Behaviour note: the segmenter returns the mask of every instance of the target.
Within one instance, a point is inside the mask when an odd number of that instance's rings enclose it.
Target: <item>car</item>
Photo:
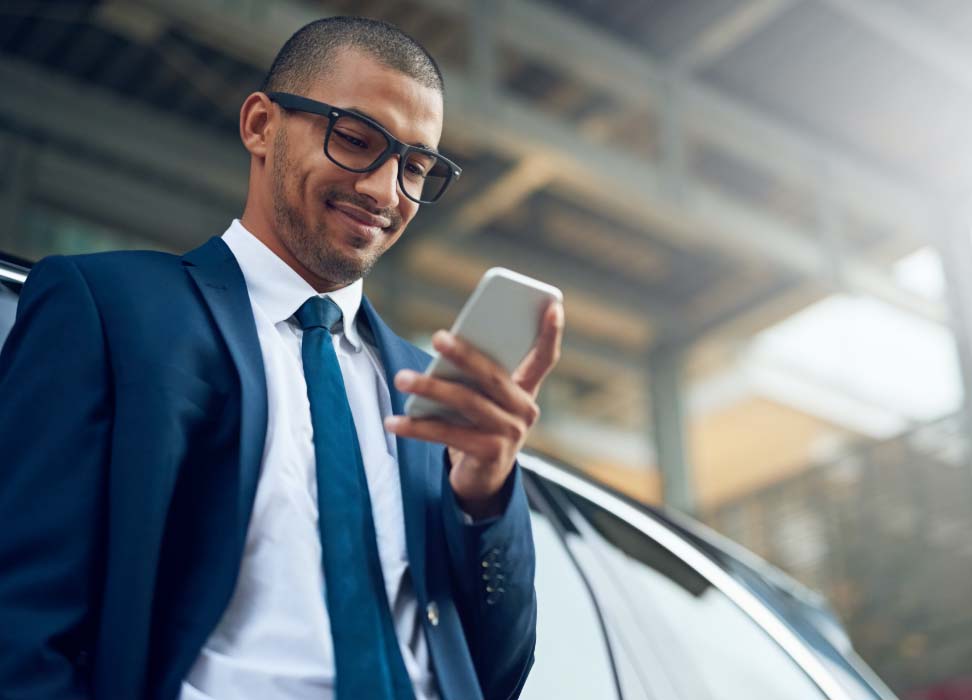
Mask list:
[[[538,636],[536,662],[521,696],[528,700],[821,700],[893,700],[895,696],[854,652],[848,636],[824,599],[747,551],[681,513],[644,505],[590,479],[581,470],[537,452],[525,451],[520,456],[531,511],[537,555]],[[0,255],[0,346],[12,326],[18,295],[31,267],[26,261]]]

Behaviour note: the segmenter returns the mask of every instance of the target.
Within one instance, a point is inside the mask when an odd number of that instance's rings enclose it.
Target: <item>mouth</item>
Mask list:
[[[391,226],[391,221],[386,217],[378,216],[352,205],[342,202],[327,201],[327,208],[332,210],[351,232],[358,236],[369,240],[379,235],[386,229]]]

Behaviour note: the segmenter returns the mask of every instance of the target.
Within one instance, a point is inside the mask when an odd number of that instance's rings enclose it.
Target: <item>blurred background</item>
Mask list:
[[[0,250],[31,260],[47,255],[134,247],[184,252],[223,230],[242,210],[249,161],[237,137],[237,111],[287,37],[306,21],[333,14],[361,14],[391,21],[420,40],[442,64],[446,74],[446,128],[441,150],[465,167],[462,178],[437,207],[427,206],[366,283],[366,292],[395,329],[420,343],[449,324],[485,268],[501,264],[562,287],[569,324],[562,362],[542,395],[543,417],[530,446],[561,458],[635,498],[687,511],[830,597],[861,654],[902,697],[929,698],[972,682],[972,469],[968,453],[972,422],[963,408],[972,391],[972,141],[972,4],[962,0],[505,0],[326,0],[94,0],[77,2],[5,0],[0,6]]]

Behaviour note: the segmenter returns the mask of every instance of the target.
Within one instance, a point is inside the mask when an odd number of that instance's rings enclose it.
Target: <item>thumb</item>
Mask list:
[[[513,381],[535,397],[543,380],[560,359],[561,346],[565,323],[563,304],[552,300],[545,310],[540,322],[540,332],[533,347],[512,375]]]

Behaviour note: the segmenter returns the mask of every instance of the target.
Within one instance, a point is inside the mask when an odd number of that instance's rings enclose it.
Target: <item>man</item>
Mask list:
[[[243,216],[224,235],[181,257],[144,252],[49,258],[36,265],[22,292],[18,318],[0,358],[0,514],[0,697],[33,698],[447,698],[505,698],[518,696],[532,663],[536,612],[532,535],[515,457],[538,413],[534,397],[558,356],[564,316],[559,305],[546,310],[537,344],[513,377],[450,333],[435,334],[435,349],[475,378],[483,391],[419,375],[430,358],[392,333],[361,294],[363,276],[404,231],[421,204],[439,198],[459,168],[436,153],[443,117],[441,74],[426,51],[389,24],[336,17],[301,28],[282,48],[261,91],[250,95],[241,108],[240,135],[251,156],[249,191]],[[460,410],[472,427],[400,416],[407,392],[434,398]]]

